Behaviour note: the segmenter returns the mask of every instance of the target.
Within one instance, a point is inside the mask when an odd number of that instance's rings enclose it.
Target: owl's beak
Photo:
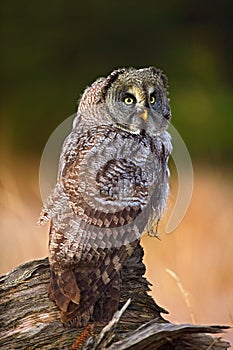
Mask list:
[[[139,118],[140,117],[146,122],[148,118],[148,112],[146,108],[144,108],[143,111],[138,114]]]

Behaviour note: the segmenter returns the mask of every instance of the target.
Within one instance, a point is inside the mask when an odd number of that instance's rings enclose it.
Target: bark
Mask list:
[[[121,310],[116,313],[108,325],[102,324],[90,324],[84,329],[65,328],[60,320],[58,308],[48,298],[49,269],[48,258],[23,264],[0,278],[0,349],[89,349],[93,350],[102,349],[114,350],[119,349],[142,350],[158,349],[162,350],[169,349],[177,350],[194,349],[213,349],[217,350],[230,348],[230,344],[220,338],[214,338],[209,334],[221,333],[229,327],[221,326],[201,326],[188,324],[174,325],[165,320],[161,315],[168,312],[157,305],[148,293],[150,284],[143,276],[146,268],[142,262],[143,251],[140,244],[122,271]]]

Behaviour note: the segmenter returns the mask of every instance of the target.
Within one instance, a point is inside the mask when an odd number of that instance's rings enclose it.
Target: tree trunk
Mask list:
[[[168,349],[178,350],[191,349],[226,349],[230,347],[229,343],[218,338],[214,338],[206,333],[220,333],[229,327],[221,326],[201,326],[188,324],[178,325],[171,324],[162,317],[161,313],[167,313],[167,311],[158,306],[148,293],[149,283],[143,276],[146,268],[142,262],[143,248],[139,245],[132,256],[128,261],[122,272],[122,284],[120,310],[116,313],[108,325],[102,324],[90,324],[84,329],[65,328],[60,320],[58,308],[48,298],[48,286],[50,273],[48,259],[33,261],[23,264],[0,278],[0,328],[0,349],[89,349],[93,350],[102,349],[114,350],[119,349],[141,350]],[[131,301],[127,301],[130,297]]]

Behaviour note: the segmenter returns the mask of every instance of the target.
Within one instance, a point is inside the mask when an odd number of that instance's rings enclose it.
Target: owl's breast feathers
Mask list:
[[[57,190],[52,195],[56,204],[61,197],[62,205],[48,209],[47,217],[52,216],[50,235],[50,255],[51,275],[50,296],[60,308],[63,322],[79,326],[84,324],[91,318],[98,320],[109,320],[117,309],[119,300],[120,278],[121,267],[132,253],[148,221],[160,217],[165,203],[168,190],[168,175],[167,162],[170,151],[170,138],[165,132],[162,136],[152,137],[148,135],[137,135],[112,127],[99,126],[82,134],[72,133],[67,138],[65,147],[61,156]]]

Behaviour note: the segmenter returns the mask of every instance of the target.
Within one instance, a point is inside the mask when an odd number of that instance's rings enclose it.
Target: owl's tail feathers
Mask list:
[[[80,300],[80,290],[77,284],[75,275],[73,271],[64,271],[58,275],[51,269],[51,274],[49,291],[49,295],[50,299],[54,301],[62,312],[62,321],[67,322],[67,321],[63,319],[67,313],[70,302],[78,308]]]
[[[109,287],[100,299],[96,302],[93,313],[93,318],[98,322],[109,322],[112,318],[113,315],[118,309],[120,294],[121,279],[119,274],[117,272],[114,276],[112,281]]]
[[[80,314],[80,290],[78,286],[76,281],[76,277],[73,271],[65,271],[57,275],[52,269],[51,273],[49,289],[49,298],[57,305],[60,310],[61,320],[64,324],[76,327],[85,326],[92,316],[93,312],[94,305],[89,304]]]
[[[122,265],[126,260],[129,254],[129,246],[121,246],[121,247],[113,249],[109,251],[105,251],[105,256],[100,260],[99,264],[92,269],[90,268],[86,269],[83,267],[77,267],[75,270],[76,279],[81,292],[81,299],[80,306],[78,307],[72,303],[68,306],[67,317],[68,323],[76,326],[83,325],[91,318],[93,320],[98,322],[109,321],[117,310],[119,305],[121,281],[120,272]]]
[[[106,322],[110,321],[114,313],[117,311],[119,302],[121,279],[119,273],[115,271],[110,275],[111,281],[107,286],[101,285],[94,287],[93,285],[93,289],[87,289],[87,285],[85,281],[91,282],[90,278],[90,274],[80,274],[78,277],[78,281],[81,285],[80,284],[80,288],[84,287],[84,289],[81,293],[81,301],[80,305],[75,304],[71,301],[68,306],[67,311],[61,314],[62,321],[70,326],[79,327],[87,326],[86,325],[89,320],[100,322]],[[81,279],[85,276],[85,280],[80,280],[80,275],[82,275]]]

